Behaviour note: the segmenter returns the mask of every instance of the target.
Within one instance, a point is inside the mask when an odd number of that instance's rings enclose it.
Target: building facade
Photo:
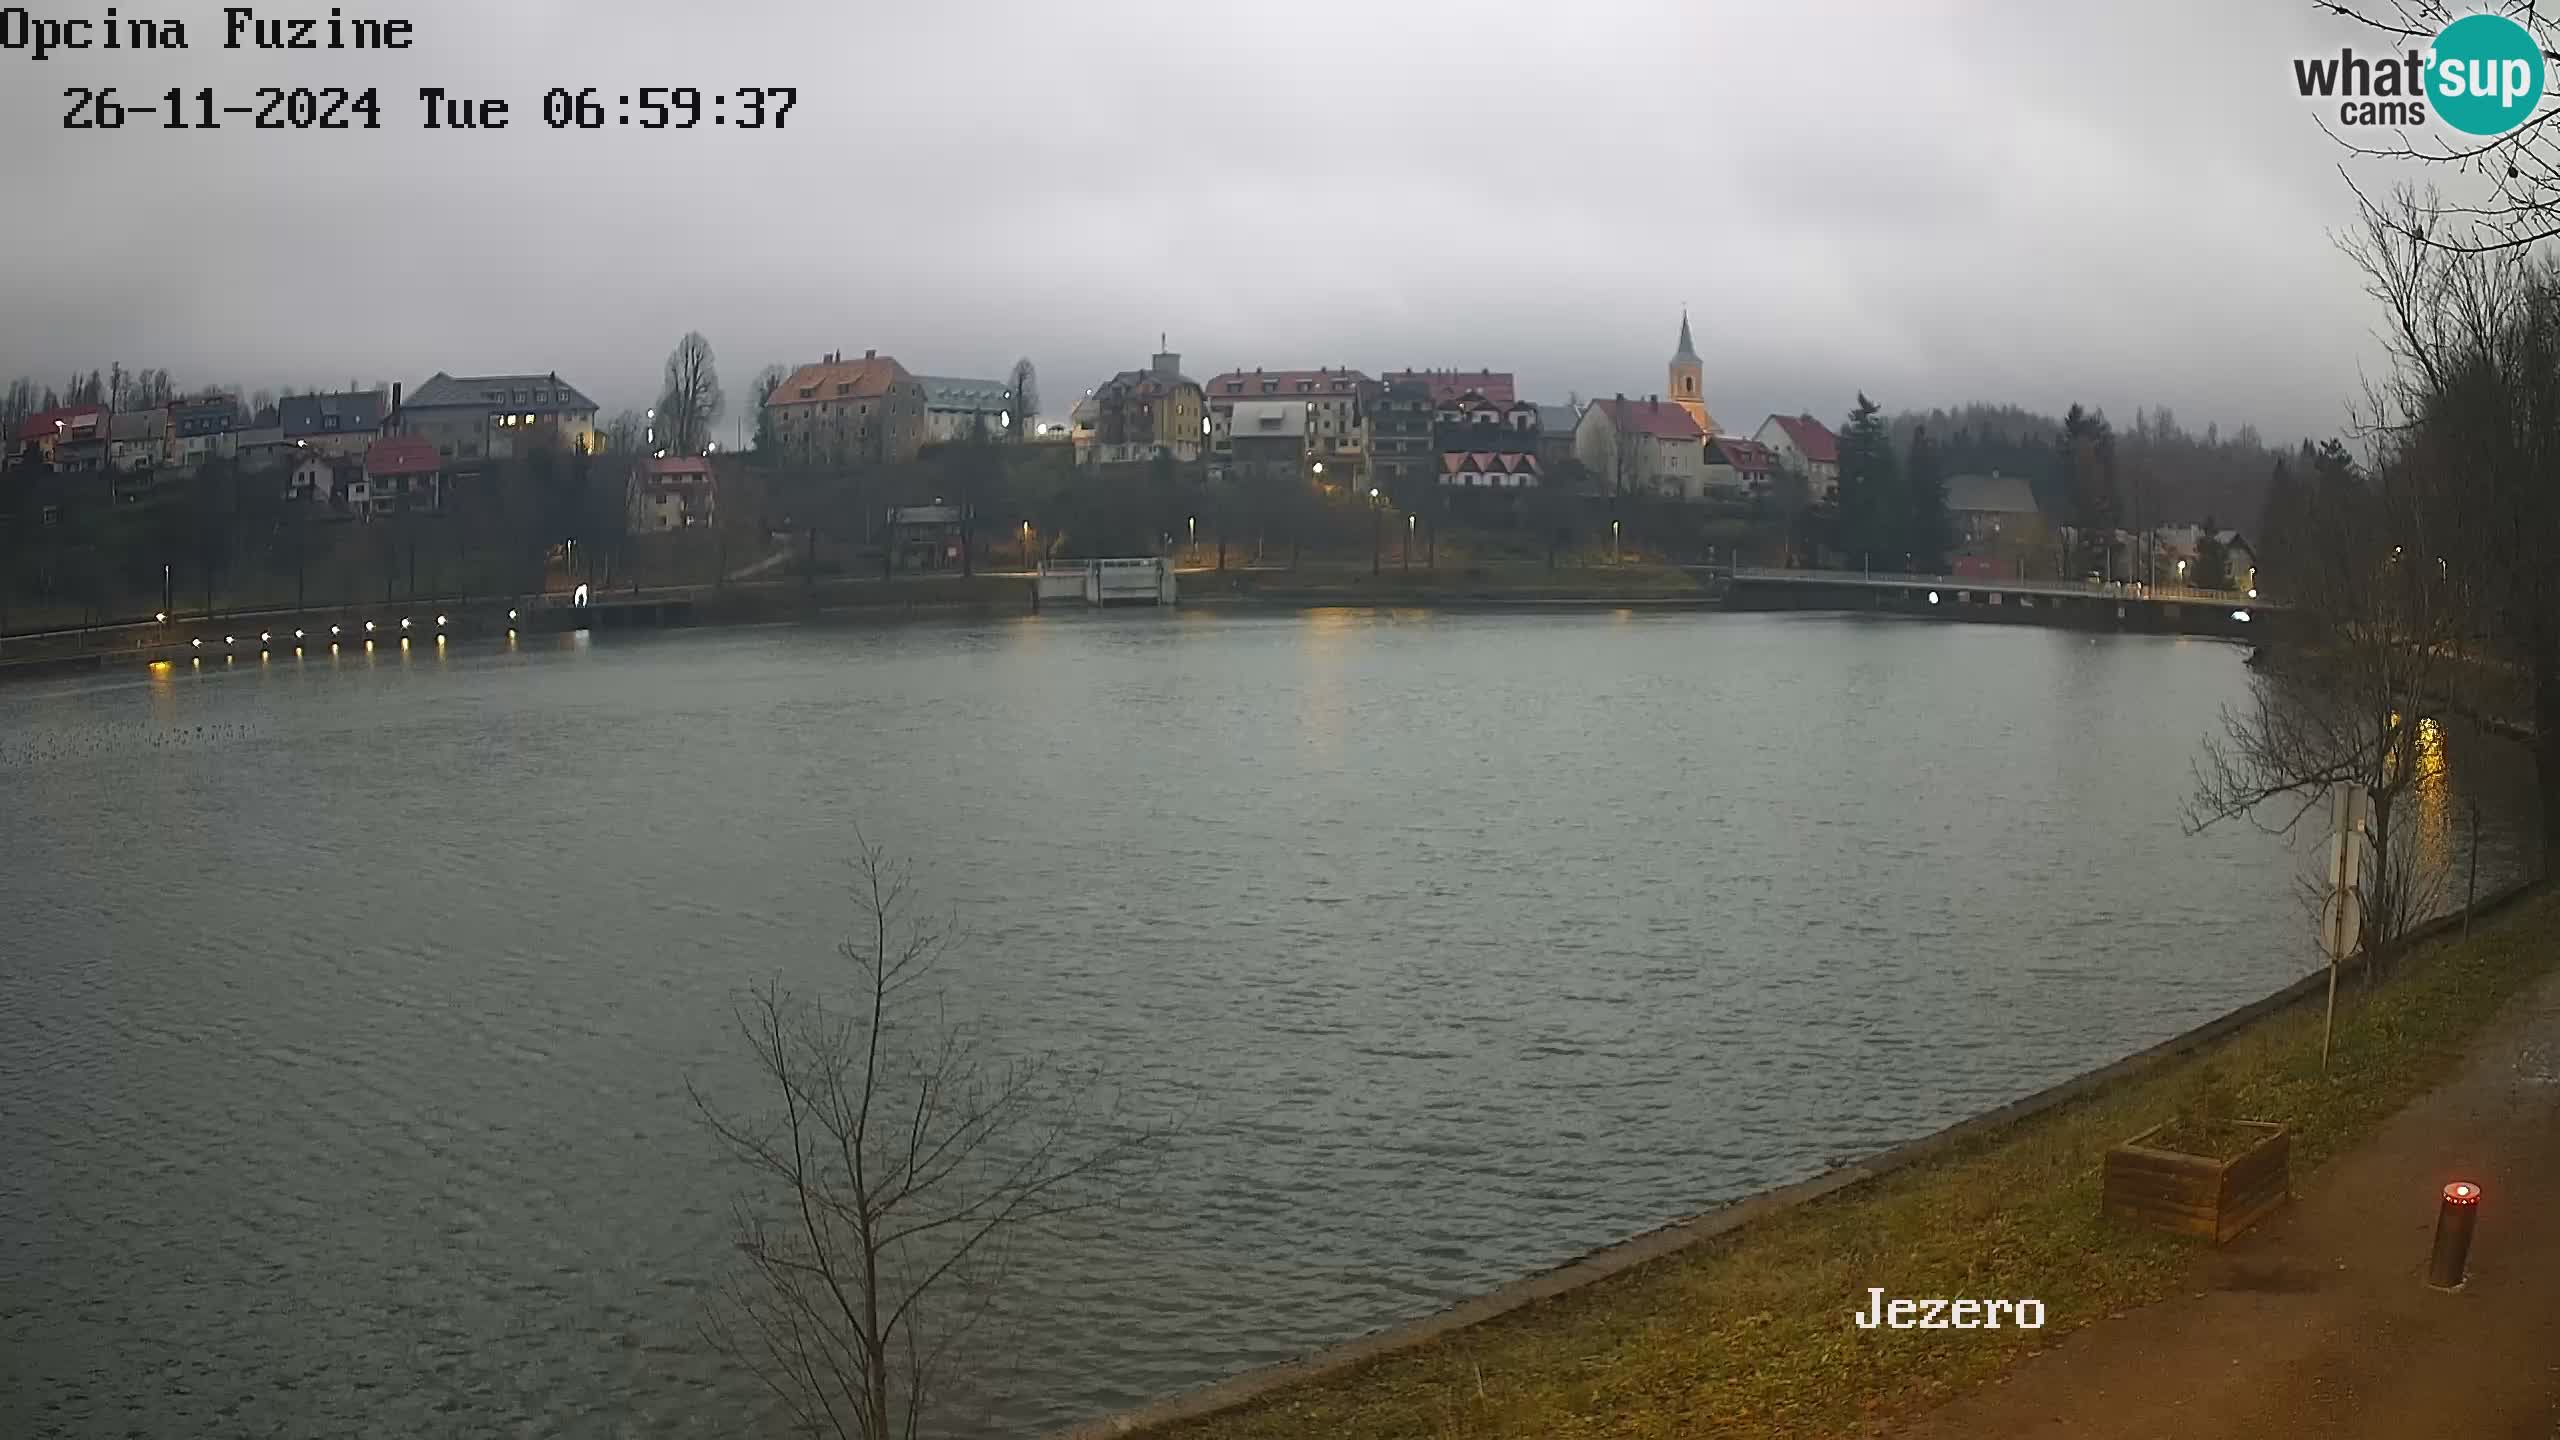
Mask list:
[[[1500,401],[1480,390],[1469,388],[1439,393],[1433,403],[1434,446],[1439,455],[1439,484],[1452,488],[1515,488],[1540,479],[1543,426],[1538,405],[1513,397]]]
[[[1742,497],[1767,493],[1773,483],[1776,458],[1768,448],[1753,441],[1734,436],[1715,436],[1707,442],[1703,456],[1703,485],[1708,493],[1729,498]]]
[[[628,528],[631,533],[657,533],[711,526],[716,523],[717,481],[713,462],[705,456],[642,457],[635,463],[627,484]]]
[[[1004,381],[950,377],[924,376],[917,378],[924,391],[926,411],[925,444],[942,444],[968,440],[982,435],[989,440],[1010,439],[1016,402],[1009,386]]]
[[[1639,400],[1622,397],[1592,402],[1581,415],[1576,434],[1576,457],[1590,470],[1605,493],[1696,500],[1704,494],[1703,433],[1686,408],[1654,396]]]
[[[126,474],[155,470],[172,462],[168,409],[160,408],[119,412],[110,417],[110,443],[109,464],[116,471]]]
[[[1435,438],[1434,403],[1430,385],[1414,378],[1382,381],[1371,419],[1372,472],[1373,484],[1403,498],[1423,494],[1441,472],[1440,454]]]
[[[826,466],[903,463],[914,459],[928,438],[928,410],[925,386],[893,358],[869,351],[858,361],[847,361],[840,351],[800,368],[775,388],[766,401],[772,433],[785,458],[793,463]]]
[[[1427,370],[1388,371],[1382,378],[1385,383],[1409,382],[1423,385],[1436,404],[1471,392],[1494,405],[1509,407],[1516,399],[1516,380],[1510,372],[1445,370]]]
[[[346,487],[349,508],[365,519],[406,510],[431,513],[443,510],[443,461],[432,441],[421,435],[386,435],[368,447],[357,479]]]
[[[1181,374],[1181,355],[1162,350],[1153,356],[1148,369],[1121,372],[1095,390],[1093,439],[1079,449],[1079,462],[1091,465],[1146,463],[1163,454],[1178,462],[1195,462],[1205,456],[1210,429],[1203,386]]]
[[[1542,469],[1551,474],[1557,462],[1573,457],[1580,414],[1579,410],[1570,405],[1539,405],[1538,410],[1540,436],[1538,453]]]
[[[44,410],[25,419],[14,438],[11,457],[13,464],[59,471],[103,467],[110,421],[103,406],[83,405]],[[92,451],[97,455],[96,465],[87,464]]]
[[[465,467],[516,458],[539,449],[592,454],[596,447],[596,404],[555,374],[458,376],[438,372],[404,399],[395,388],[392,418],[386,429],[427,440],[441,459]]]
[[[1232,371],[1213,378],[1203,389],[1209,420],[1209,460],[1214,469],[1229,462],[1234,409],[1241,404],[1297,403],[1303,405],[1307,448],[1311,463],[1324,463],[1326,475],[1339,483],[1366,486],[1370,469],[1372,440],[1369,410],[1379,391],[1376,383],[1357,370],[1321,368],[1315,371]]]
[[[229,460],[237,457],[238,434],[245,422],[240,405],[228,395],[212,394],[193,400],[176,401],[167,407],[172,462],[187,467],[213,460]]]
[[[1297,400],[1233,400],[1222,417],[1213,418],[1213,427],[1222,426],[1226,434],[1222,457],[1211,462],[1236,478],[1258,483],[1283,474],[1293,482],[1307,477],[1312,459],[1309,430],[1310,408]]]
[[[344,506],[343,489],[351,471],[360,476],[358,468],[323,452],[298,448],[295,453],[298,457],[289,473],[283,495],[285,501],[335,509]]]
[[[286,443],[297,448],[317,450],[335,458],[359,459],[374,440],[380,438],[391,410],[390,394],[379,390],[289,396],[279,401],[278,420]]]
[[[1772,452],[1777,464],[1791,468],[1807,477],[1813,500],[1836,499],[1839,479],[1837,437],[1823,424],[1807,413],[1794,416],[1769,415],[1752,439]]]

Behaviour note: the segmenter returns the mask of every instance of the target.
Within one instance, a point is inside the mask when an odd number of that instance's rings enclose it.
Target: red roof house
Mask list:
[[[1662,402],[1658,397],[1639,400],[1623,398],[1594,401],[1593,406],[1602,410],[1619,432],[1642,434],[1658,440],[1697,442],[1704,438],[1704,433],[1693,416],[1679,404]]]
[[[1824,424],[1807,413],[1792,417],[1771,415],[1756,440],[1781,451],[1789,446],[1809,465],[1836,466],[1838,462],[1837,438]],[[1774,426],[1785,438],[1785,444],[1771,438],[1768,432]]]
[[[441,460],[433,442],[424,436],[403,434],[385,437],[371,442],[365,453],[364,467],[368,478],[375,479],[435,474],[441,467]]]
[[[1446,403],[1472,392],[1495,406],[1507,409],[1516,402],[1515,376],[1508,372],[1439,370],[1386,372],[1382,377],[1383,383],[1391,385],[1408,382],[1419,383],[1428,387],[1435,406]]]

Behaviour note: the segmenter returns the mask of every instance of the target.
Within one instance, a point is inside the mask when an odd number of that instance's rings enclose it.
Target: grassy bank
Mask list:
[[[2293,1125],[2295,1182],[2451,1072],[2477,1030],[2560,956],[2560,897],[2543,894],[2482,923],[2471,941],[2439,941],[2403,961],[2397,978],[2365,994],[2351,981],[2341,996],[2337,1056],[2327,1077],[2319,1071],[2320,1011],[2315,1003],[2276,1014],[2215,1045],[1902,1170],[1608,1280],[1349,1371],[1273,1393],[1238,1410],[1142,1433],[1183,1440],[1260,1440],[1264,1437],[1629,1436],[1797,1437],[1854,1434],[1982,1383],[2032,1349],[2105,1315],[2168,1296],[2194,1280],[2205,1253],[2190,1244],[2101,1221],[2098,1166],[2107,1146],[2170,1116],[2209,1083],[2224,1090],[2238,1115],[2280,1119]],[[2043,1332],[1864,1332],[1849,1321],[1872,1285],[1898,1296],[2038,1297],[2050,1318]]]

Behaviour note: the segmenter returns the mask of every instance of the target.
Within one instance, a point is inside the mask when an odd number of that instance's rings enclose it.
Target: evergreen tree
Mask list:
[[[1905,553],[1906,514],[1890,432],[1878,406],[1862,392],[1839,438],[1839,540],[1853,566],[1900,569]]]
[[[2308,498],[2304,471],[2295,468],[2281,454],[2275,461],[2252,547],[2258,559],[2262,584],[2269,575],[2282,576],[2290,574],[2307,517]],[[2303,453],[2310,454],[2306,440]]]
[[[1937,445],[1924,425],[1915,431],[1904,470],[1905,527],[1904,548],[1911,557],[1911,567],[1919,573],[1940,574],[1946,570],[1951,530],[1945,478]]]
[[[2228,550],[2219,537],[2219,523],[2209,515],[2204,522],[2197,546],[2197,558],[2189,581],[2195,588],[2218,591],[2231,589]]]
[[[2079,531],[2079,567],[2104,574],[2115,531],[2121,527],[2121,512],[2115,476],[2115,448],[2112,430],[2102,413],[2074,404],[2066,414],[2062,437],[2063,494],[2068,522]]]

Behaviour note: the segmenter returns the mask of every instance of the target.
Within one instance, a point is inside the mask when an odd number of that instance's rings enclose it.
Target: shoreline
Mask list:
[[[361,640],[365,622],[377,624],[376,642],[399,638],[398,621],[408,618],[413,642],[441,634],[453,640],[499,639],[512,629],[530,635],[585,629],[738,629],[781,624],[1044,613],[1032,600],[1030,575],[994,571],[971,577],[835,578],[812,585],[792,580],[602,594],[583,609],[550,597],[422,597],[417,600],[241,610],[208,618],[181,615],[165,623],[146,618],[73,629],[0,636],[0,683],[180,660],[290,652],[293,627],[313,631],[305,645],[328,643],[324,626],[338,625],[342,644]],[[1586,610],[1619,608],[1701,612],[1724,608],[1718,593],[1637,586],[1571,585],[1548,588],[1389,582],[1377,589],[1365,584],[1300,584],[1266,590],[1257,585],[1194,589],[1173,608],[1286,611],[1315,609]],[[279,637],[262,645],[252,636],[259,631]],[[1227,572],[1238,577],[1277,572]]]
[[[1830,1197],[1849,1198],[1974,1142],[1984,1142],[2138,1080],[2151,1079],[2183,1061],[2302,1010],[2327,993],[2328,971],[2324,967],[2268,995],[2123,1058],[1858,1161],[1685,1217],[1435,1311],[1326,1346],[1298,1359],[1265,1366],[1051,1433],[1051,1440],[1115,1440],[1119,1437],[1188,1433],[1299,1389],[1316,1389],[1391,1357],[1411,1356],[1441,1341],[1476,1333],[1542,1302],[1553,1301],[1721,1240],[1744,1246],[1775,1223]],[[2420,948],[2462,933],[2467,913],[2459,909],[2414,928],[2404,941],[2403,964]],[[2482,898],[2467,910],[2472,921],[2495,917],[2543,891],[2544,881],[2528,881]]]

